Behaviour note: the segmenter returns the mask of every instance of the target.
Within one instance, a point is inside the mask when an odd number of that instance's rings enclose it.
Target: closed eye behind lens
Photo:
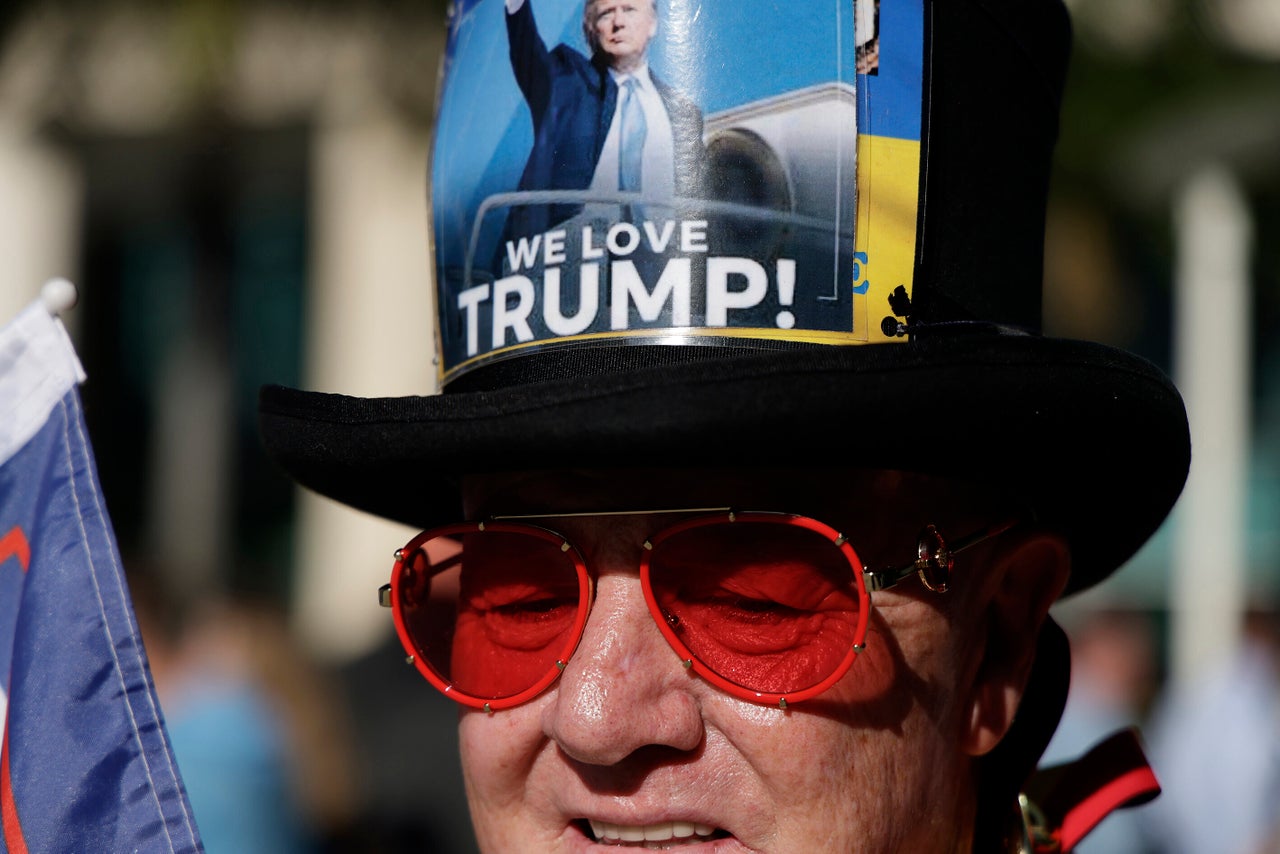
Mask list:
[[[649,565],[649,583],[671,630],[699,662],[726,679],[756,692],[781,694],[805,690],[828,676],[850,654],[860,616],[860,595],[849,562],[833,541],[812,530],[773,523],[734,522],[694,527],[676,533],[655,546]]]

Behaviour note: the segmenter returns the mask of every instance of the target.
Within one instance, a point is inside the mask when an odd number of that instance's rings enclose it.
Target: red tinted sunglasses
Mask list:
[[[397,632],[411,662],[434,687],[460,703],[493,712],[533,699],[554,682],[579,643],[593,603],[594,581],[579,551],[562,535],[529,520],[575,517],[693,513],[645,540],[639,570],[644,597],[657,626],[686,668],[739,699],[783,707],[818,695],[839,681],[865,647],[871,592],[888,588],[915,573],[929,590],[943,592],[948,588],[955,555],[1012,527],[1013,522],[992,526],[949,547],[932,525],[920,533],[915,561],[888,569],[867,570],[846,538],[828,525],[808,517],[776,512],[740,512],[712,509],[506,517],[443,526],[420,533],[397,553],[391,583],[380,590],[380,602],[392,609]]]

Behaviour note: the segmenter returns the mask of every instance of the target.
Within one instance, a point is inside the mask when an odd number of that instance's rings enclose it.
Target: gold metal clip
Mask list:
[[[1025,795],[1020,793],[1018,800],[1021,817],[1021,839],[1019,854],[1050,854],[1060,851],[1060,842],[1053,837],[1048,828],[1046,819],[1041,809]]]

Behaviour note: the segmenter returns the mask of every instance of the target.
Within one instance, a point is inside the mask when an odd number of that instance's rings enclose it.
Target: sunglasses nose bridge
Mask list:
[[[580,555],[590,575],[595,579],[614,575],[637,576],[644,553],[644,544],[653,532],[653,519],[642,514],[589,516],[562,520],[555,529],[568,545]]]

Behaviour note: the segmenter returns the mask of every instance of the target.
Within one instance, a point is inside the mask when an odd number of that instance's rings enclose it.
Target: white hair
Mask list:
[[[599,46],[596,37],[593,16],[593,12],[598,0],[584,0],[582,26],[585,39],[593,55],[598,52]],[[657,17],[657,0],[648,0],[656,21]]]

